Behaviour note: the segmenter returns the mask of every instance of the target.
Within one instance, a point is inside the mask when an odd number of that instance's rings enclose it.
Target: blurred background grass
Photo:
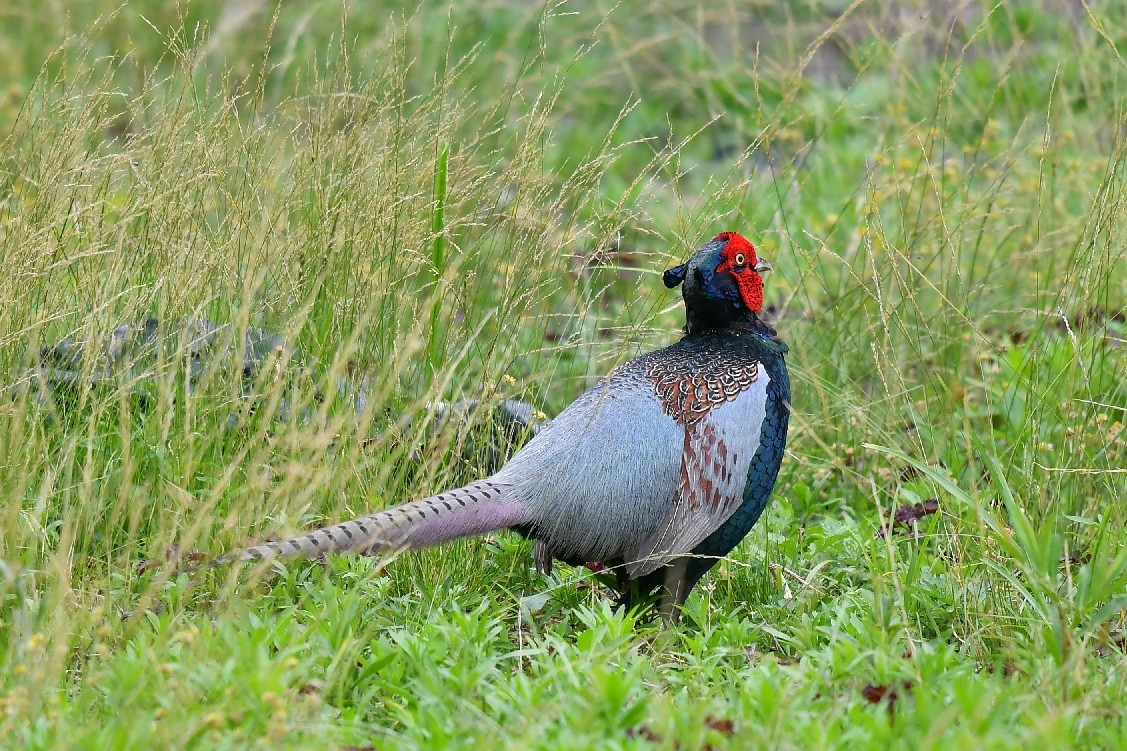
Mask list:
[[[11,747],[438,746],[768,745],[796,748],[949,745],[1111,748],[1124,742],[1125,436],[1124,88],[1127,9],[1116,3],[553,3],[271,3],[15,2],[0,8],[0,218],[0,367],[6,391],[0,407],[0,611],[3,737]],[[587,572],[533,575],[529,545],[506,535],[402,557],[382,570],[370,559],[288,564],[262,578],[221,574],[198,585],[153,562],[173,550],[214,552],[421,496],[484,472],[457,434],[428,431],[437,400],[524,398],[553,414],[622,359],[674,340],[683,312],[655,275],[723,229],[745,232],[777,268],[768,280],[768,311],[791,346],[795,425],[775,502],[763,523],[692,599],[686,627],[670,635],[611,609]],[[280,332],[315,366],[312,384],[264,371],[255,387],[270,399],[253,413],[239,398],[239,350],[188,398],[181,361],[166,355],[157,368],[149,404],[130,396],[135,383],[75,392],[61,405],[29,399],[27,369],[40,349],[66,337],[100,342],[116,327],[151,315],[170,323],[197,317]],[[935,498],[940,511],[881,536],[891,509]],[[369,400],[361,414],[331,395],[340,379],[367,380]],[[315,421],[278,408],[284,398],[320,411]],[[863,687],[893,687],[881,706]]]

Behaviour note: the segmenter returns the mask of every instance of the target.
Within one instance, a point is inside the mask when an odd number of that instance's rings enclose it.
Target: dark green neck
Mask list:
[[[755,315],[742,306],[736,307],[729,300],[705,298],[691,301],[686,298],[686,321],[685,332],[690,335],[694,335],[711,331],[721,331],[737,326],[748,326],[755,320]]]
[[[712,332],[719,333],[754,333],[779,342],[775,329],[760,319],[757,314],[744,308],[734,308],[728,303],[687,306],[685,333],[690,336]]]

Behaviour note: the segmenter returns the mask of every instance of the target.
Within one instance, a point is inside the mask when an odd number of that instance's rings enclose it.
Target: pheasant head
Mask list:
[[[663,279],[667,287],[671,288],[683,283],[683,295],[686,307],[687,333],[697,333],[705,330],[726,328],[743,319],[754,319],[763,306],[763,274],[772,268],[768,262],[758,257],[754,245],[736,232],[724,232],[695,251],[686,263],[665,271]]]

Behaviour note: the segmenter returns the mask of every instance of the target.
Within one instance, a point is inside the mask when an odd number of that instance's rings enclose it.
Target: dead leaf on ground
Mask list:
[[[883,524],[878,531],[878,536],[887,537],[892,532],[898,531],[909,532],[919,520],[926,516],[936,514],[940,508],[937,498],[930,498],[921,502],[902,505],[891,514],[891,524]]]
[[[725,736],[732,736],[735,731],[735,725],[732,720],[724,718],[718,718],[710,715],[705,718],[705,725],[707,729]],[[655,743],[664,743],[664,737],[646,725],[640,725],[627,728],[626,735],[630,738],[640,738]],[[703,751],[712,751],[716,748],[711,745],[705,745]],[[675,742],[672,748],[679,749],[683,748],[679,742]]]
[[[878,685],[868,684],[861,689],[861,695],[867,701],[874,704],[887,703],[889,712],[892,713],[897,702],[911,697],[913,686],[912,681],[904,680],[899,683],[883,684]]]
[[[628,727],[625,732],[628,738],[642,738],[651,742],[658,743],[663,742],[664,738],[646,725]]]
[[[706,718],[706,724],[709,729],[728,736],[734,734],[735,726],[732,720],[724,718],[717,718],[710,716]]]

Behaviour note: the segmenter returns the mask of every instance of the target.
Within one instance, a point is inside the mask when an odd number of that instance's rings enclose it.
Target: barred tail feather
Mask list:
[[[367,553],[433,546],[455,539],[528,523],[528,516],[522,504],[511,498],[512,488],[508,484],[484,480],[428,498],[412,502],[384,511],[308,532],[288,540],[267,543],[217,558],[213,564],[220,565],[238,561],[266,560],[281,557],[314,557],[326,553],[352,551]]]

